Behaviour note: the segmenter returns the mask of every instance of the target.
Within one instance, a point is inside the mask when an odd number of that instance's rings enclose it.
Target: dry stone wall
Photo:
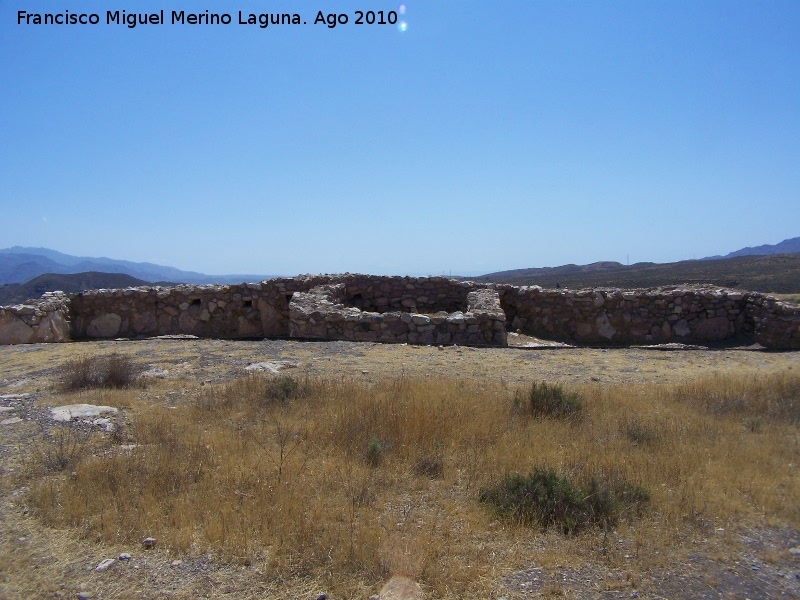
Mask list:
[[[476,284],[439,277],[424,277],[370,276],[345,274],[347,275],[332,277],[331,282],[344,284],[345,290],[344,301],[349,305],[366,311],[382,313],[396,311],[429,314],[440,312],[455,312],[466,308],[468,294],[476,288]]]
[[[47,292],[39,299],[29,300],[22,304],[0,307],[0,345],[18,344],[44,342],[58,342],[70,340],[69,299],[66,295],[59,292]]]
[[[491,345],[504,346],[507,341],[505,315],[500,306],[497,290],[483,289],[467,293],[464,306],[452,312],[441,310],[433,314],[392,310],[384,312],[364,311],[352,306],[347,306],[347,290],[345,283],[318,286],[304,293],[295,293],[290,303],[290,337],[433,344]],[[381,303],[382,307],[389,305]]]
[[[342,275],[306,275],[238,285],[212,286],[188,285],[88,291],[68,296],[53,292],[20,305],[0,308],[0,344],[64,341],[70,339],[131,338],[178,334],[225,338],[290,337],[446,344],[505,345],[507,329],[546,339],[582,344],[617,345],[671,343],[758,343],[774,349],[800,349],[800,308],[757,293],[707,288],[632,290],[559,290],[468,282],[438,277],[395,277],[346,274]]]
[[[289,336],[290,303],[295,293],[308,291],[317,286],[343,284],[345,289],[342,301],[348,306],[369,312],[383,313],[395,311],[431,314],[442,311],[454,312],[466,306],[468,293],[476,287],[472,284],[442,277],[373,276],[357,274],[337,275],[304,275],[292,278],[278,278],[259,283],[259,309],[261,313],[263,336]]]
[[[746,314],[748,321],[752,323],[754,339],[760,344],[768,348],[779,349],[800,349],[800,307],[779,301],[773,297],[759,294],[750,294],[746,308]]]
[[[141,287],[118,290],[96,290],[84,292],[72,296],[73,334],[74,339],[95,338],[140,337],[174,334],[189,334],[204,337],[257,337],[262,335],[261,313],[258,309],[259,284],[241,284],[226,286],[181,285],[174,287]]]
[[[143,287],[109,290],[94,290],[72,295],[73,335],[76,339],[150,336],[172,334],[191,334],[203,337],[242,337],[289,336],[289,303],[294,295],[324,284],[342,284],[345,290],[343,300],[348,306],[379,313],[394,311],[428,313],[463,310],[467,303],[467,296],[473,288],[467,283],[440,277],[384,277],[346,274],[342,275],[305,275],[292,278],[277,278],[258,283],[220,286],[206,285],[182,285],[174,287]]]
[[[748,318],[746,307],[753,294],[729,290],[709,289],[664,289],[631,291],[613,290],[548,290],[537,287],[523,287],[503,286],[502,303],[513,330],[547,339],[571,340],[579,343],[616,345],[672,343],[713,343],[738,340],[745,341],[753,337],[754,329],[752,319]]]

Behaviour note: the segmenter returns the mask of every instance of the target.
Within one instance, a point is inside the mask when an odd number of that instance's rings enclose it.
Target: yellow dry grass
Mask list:
[[[477,499],[479,490],[514,472],[526,474],[539,465],[570,474],[600,474],[644,485],[652,498],[642,518],[621,522],[616,534],[636,550],[629,568],[647,569],[675,559],[674,539],[738,523],[800,526],[800,445],[800,376],[783,370],[764,374],[725,375],[677,384],[587,384],[570,387],[584,399],[583,417],[569,421],[533,418],[514,405],[515,386],[501,381],[454,378],[398,378],[370,383],[344,377],[299,377],[295,385],[276,377],[248,376],[205,388],[170,406],[139,390],[91,391],[92,402],[127,408],[131,423],[117,436],[96,436],[67,471],[44,471],[33,451],[29,465],[30,503],[41,522],[116,547],[152,536],[173,553],[191,556],[206,554],[241,565],[256,565],[266,578],[285,582],[287,591],[317,580],[338,597],[366,598],[375,585],[396,573],[408,574],[437,597],[475,597],[496,591],[498,577],[529,564],[568,564],[588,555],[613,563],[623,559],[602,541],[608,533],[591,530],[569,537],[499,522]]]

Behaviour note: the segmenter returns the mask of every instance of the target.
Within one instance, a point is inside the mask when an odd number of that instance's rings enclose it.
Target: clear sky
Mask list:
[[[0,246],[43,246],[71,254],[154,262],[207,273],[285,274],[350,271],[380,274],[479,274],[498,270],[611,260],[666,262],[718,254],[800,235],[800,1],[664,1],[406,0],[405,32],[396,25],[355,25],[356,11],[398,11],[398,2],[370,0],[0,0]],[[99,25],[19,25],[19,10],[31,13],[96,13]],[[166,23],[130,27],[106,23],[106,10],[151,13],[164,9]],[[239,13],[297,12],[306,25],[238,25]],[[231,14],[231,25],[171,25],[171,10]],[[349,23],[332,28],[313,23],[318,11],[348,14]]]

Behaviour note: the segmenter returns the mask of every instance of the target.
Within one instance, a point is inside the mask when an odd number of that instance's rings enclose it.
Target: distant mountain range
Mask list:
[[[743,248],[723,256],[712,256],[704,259],[661,264],[645,262],[631,265],[605,261],[584,265],[569,264],[557,267],[519,269],[486,274],[472,280],[549,287],[581,288],[598,287],[640,288],[688,284],[705,284],[784,294],[800,293],[800,236],[777,244]],[[240,283],[246,281],[259,281],[275,276],[242,274],[216,276],[181,270],[172,267],[105,258],[79,257],[44,248],[17,247],[0,249],[0,306],[15,303],[39,296],[46,291],[59,290],[71,293],[87,289],[112,288],[157,284],[170,285],[178,283]]]
[[[716,256],[706,257],[710,259],[733,258],[743,256],[771,255],[778,254],[800,253],[800,236],[795,238],[787,239],[775,245],[763,245],[755,247],[746,247],[723,256]]]
[[[584,288],[595,287],[640,288],[688,284],[707,284],[765,292],[788,294],[800,292],[800,237],[786,240],[778,244],[744,248],[723,256],[716,256],[703,259],[660,264],[647,262],[626,265],[616,262],[598,262],[587,265],[577,265],[571,264],[557,267],[520,269],[491,273],[474,278],[479,281],[548,287]]]
[[[16,283],[0,284],[0,306],[21,303],[30,298],[39,298],[44,292],[58,290],[70,293],[93,289],[112,289],[148,285],[152,284],[125,274],[114,273],[87,272],[74,274],[55,274],[51,273],[40,275],[25,283]],[[165,284],[169,282],[158,282]]]
[[[567,265],[555,268],[525,269],[488,274],[474,279],[480,281],[521,285],[537,285],[547,288],[563,287],[572,289],[591,288],[646,288],[675,285],[708,285],[743,289],[768,293],[791,294],[800,292],[800,253],[760,256],[742,256],[730,258],[684,261],[664,264],[644,263],[625,265],[618,263],[595,263],[591,265]]]
[[[41,274],[70,274],[91,272],[104,273],[121,273],[151,283],[162,281],[203,284],[218,283],[240,283],[246,281],[258,281],[269,278],[269,275],[251,274],[217,275],[208,275],[145,262],[141,263],[107,258],[81,257],[66,254],[45,248],[15,247],[0,250],[0,284],[27,282]]]

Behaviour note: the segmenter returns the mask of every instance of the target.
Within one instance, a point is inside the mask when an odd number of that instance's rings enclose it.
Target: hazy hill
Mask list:
[[[595,263],[588,265],[565,265],[561,267],[522,269],[492,273],[476,278],[476,280],[519,285],[536,285],[551,288],[558,286],[570,288],[601,287],[639,288],[687,284],[709,284],[722,287],[732,287],[756,291],[788,294],[800,292],[800,253],[790,254],[758,256],[741,256],[730,258],[696,260],[662,264],[650,263],[640,263],[628,265],[612,262]]]
[[[5,254],[0,251],[0,283],[21,283],[27,281],[33,277],[46,272],[57,273],[62,273],[68,270],[66,266],[55,262],[43,256],[24,253],[12,254]]]
[[[723,256],[717,256],[707,257],[710,259],[731,258],[743,256],[768,255],[781,254],[800,253],[800,237],[795,237],[783,241],[777,244],[771,245],[763,245],[755,247],[746,247]]]
[[[70,293],[91,289],[112,288],[121,288],[146,285],[151,283],[124,274],[92,272],[72,274],[56,274],[50,273],[41,275],[23,284],[15,283],[0,285],[0,305],[7,305],[20,303],[30,298],[39,298],[44,292],[58,290]]]
[[[270,277],[266,275],[243,274],[225,275],[208,275],[145,262],[141,263],[107,258],[83,257],[73,256],[45,248],[15,247],[0,250],[0,284],[26,282],[35,277],[46,273],[57,274],[67,274],[87,272],[118,273],[126,274],[147,282],[170,281],[181,283],[238,283],[246,281],[259,281]]]
[[[612,272],[627,268],[619,262],[607,261],[603,261],[584,265],[569,264],[555,267],[532,268],[511,270],[493,273],[481,276],[479,279],[491,278],[502,278],[504,283],[510,282],[510,279],[527,278],[525,279],[542,277],[546,278],[559,277],[571,277]],[[653,266],[656,263],[636,263],[633,267]]]

